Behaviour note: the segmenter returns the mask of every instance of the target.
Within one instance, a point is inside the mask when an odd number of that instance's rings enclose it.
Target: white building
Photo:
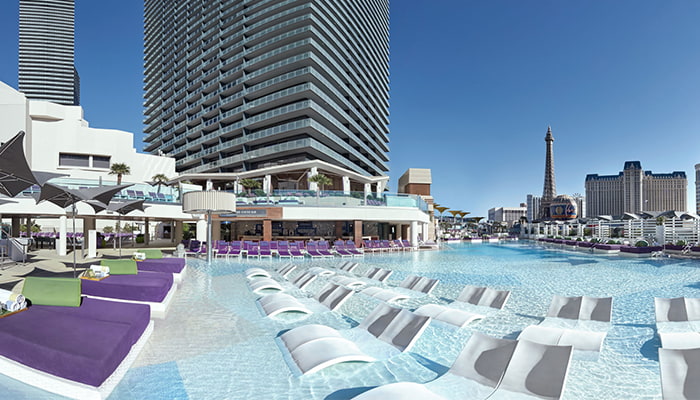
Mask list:
[[[508,224],[508,226],[512,226],[515,222],[519,222],[520,218],[527,216],[527,207],[520,206],[522,207],[501,207],[493,208],[488,210],[488,220],[496,222],[504,222]]]
[[[532,194],[528,194],[526,202],[527,211],[526,216],[529,222],[539,218],[540,212],[541,196],[537,196]]]
[[[0,119],[3,123],[3,128],[0,134],[0,141],[6,141],[20,131],[26,131],[25,151],[28,163],[33,170],[68,174],[71,178],[101,181],[105,184],[116,184],[116,176],[108,174],[112,163],[124,163],[130,167],[131,174],[123,177],[123,183],[142,183],[150,180],[155,174],[163,174],[169,177],[175,177],[175,162],[173,158],[137,153],[133,145],[133,133],[118,130],[90,128],[87,121],[83,119],[83,109],[79,106],[65,106],[45,101],[29,100],[23,94],[0,81]]]

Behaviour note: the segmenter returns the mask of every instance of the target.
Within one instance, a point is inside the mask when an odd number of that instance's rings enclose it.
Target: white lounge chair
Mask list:
[[[348,361],[363,362],[375,361],[375,358],[362,352],[354,342],[346,338],[338,331],[327,326],[314,324],[297,327],[282,334],[280,338],[295,364],[303,374],[313,373],[329,366]],[[394,308],[381,303],[366,317],[356,329],[362,329],[373,336],[389,344],[399,351],[408,351],[429,324],[429,318],[416,315],[407,310]]]
[[[364,276],[370,279],[379,281],[380,282],[384,282],[392,275],[393,271],[391,270],[375,267],[365,272]]]
[[[407,299],[411,297],[406,294],[401,293],[388,289],[377,287],[372,286],[361,290],[361,293],[372,297],[384,302],[393,302]]]
[[[358,400],[378,400],[411,398],[422,399],[486,399],[495,394],[507,397],[512,393],[517,398],[527,397],[545,399],[559,399],[564,391],[572,350],[572,346],[545,345],[523,340],[517,341],[493,338],[475,331],[447,373],[434,381],[424,384],[401,382],[377,387],[354,398]]]
[[[270,290],[283,291],[283,288],[278,282],[271,278],[261,277],[257,277],[259,278],[255,278],[248,282],[248,284],[252,292],[257,293],[261,293],[265,290]]]
[[[253,267],[255,268],[250,268],[245,271],[244,273],[247,279],[252,279],[258,277],[262,277],[269,278],[271,277],[270,273],[266,270],[262,269],[263,268]]]
[[[669,400],[696,399],[700,396],[700,376],[697,371],[700,369],[700,348],[684,349],[673,349],[661,348],[659,351],[659,357],[662,393],[663,399]]]
[[[423,293],[428,294],[432,291],[439,281],[439,280],[430,278],[413,275],[409,275],[403,280],[399,286],[400,287]]]
[[[365,285],[365,282],[356,278],[351,277],[347,276],[342,276],[338,275],[331,278],[331,282],[332,282],[338,285],[344,286],[350,288],[356,289]]]
[[[700,347],[700,299],[696,298],[690,298],[681,297],[677,298],[655,298],[655,308],[657,331],[661,340],[662,347],[668,349],[687,349]]]
[[[475,320],[485,318],[482,314],[462,309],[455,307],[462,307],[468,305],[466,303],[480,307],[488,307],[497,309],[501,309],[505,304],[510,295],[510,291],[500,291],[484,287],[466,286],[462,291],[456,301],[448,306],[435,304],[427,304],[419,307],[415,312],[420,315],[428,316],[436,320],[459,327],[462,327]]]
[[[572,345],[576,351],[600,352],[610,324],[612,309],[612,298],[572,297],[554,296],[546,317],[540,325],[534,325],[526,327],[517,338],[544,344],[555,345]]]
[[[309,271],[304,271],[298,275],[294,278],[289,281],[300,289],[303,289],[316,279],[319,276]]]
[[[258,299],[260,306],[268,317],[272,317],[284,312],[296,312],[308,314],[312,314],[312,311],[302,304],[297,298],[285,293],[274,293],[262,297]]]
[[[331,270],[325,268],[319,267],[312,267],[308,269],[308,272],[318,276],[325,277],[331,276],[335,274],[335,272]]]

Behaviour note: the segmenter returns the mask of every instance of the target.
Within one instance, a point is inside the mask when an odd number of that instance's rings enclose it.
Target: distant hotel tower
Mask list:
[[[389,0],[346,0],[342,1],[288,0],[145,0],[144,95],[145,151],[155,154],[164,153],[175,157],[178,172],[236,172],[306,160],[319,159],[366,175],[379,176],[388,172]]]
[[[43,100],[65,105],[79,105],[80,101],[79,77],[74,65],[74,0],[19,0],[19,72],[18,81],[19,91],[23,92],[28,99]]]
[[[631,213],[638,213],[644,211],[687,211],[687,180],[685,172],[677,171],[670,173],[655,173],[643,170],[639,161],[626,161],[622,172],[617,175],[610,175],[600,176],[596,174],[588,174],[585,180],[587,216],[594,217],[601,215],[619,216],[626,212]]]
[[[556,194],[556,188],[554,172],[554,166],[553,145],[554,139],[551,131],[551,127],[548,127],[545,139],[546,145],[546,159],[545,168],[544,187],[539,210],[539,220],[550,220],[550,205]]]

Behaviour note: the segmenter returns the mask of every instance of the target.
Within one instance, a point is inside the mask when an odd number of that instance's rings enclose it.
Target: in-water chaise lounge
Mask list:
[[[501,291],[485,287],[478,287],[468,285],[462,291],[454,303],[448,306],[435,304],[426,304],[419,307],[415,312],[420,315],[428,316],[436,320],[459,327],[463,327],[474,320],[484,318],[483,314],[475,312],[479,308],[488,308],[501,309],[505,304],[510,294],[510,291]],[[468,307],[471,305],[477,307],[467,310],[458,307]]]

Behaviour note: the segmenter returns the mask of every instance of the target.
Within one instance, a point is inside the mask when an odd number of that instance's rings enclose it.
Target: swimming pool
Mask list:
[[[428,382],[447,370],[473,332],[478,331],[497,337],[515,338],[524,327],[541,322],[554,294],[573,296],[613,297],[613,323],[597,360],[573,359],[563,399],[661,399],[658,358],[659,341],[655,334],[653,297],[700,297],[700,261],[663,258],[637,259],[555,250],[544,250],[533,243],[510,243],[505,244],[450,244],[447,250],[369,255],[356,261],[360,263],[357,272],[376,266],[395,270],[388,282],[396,284],[409,274],[438,278],[440,282],[431,295],[402,302],[400,306],[412,309],[429,302],[443,303],[456,297],[466,283],[513,291],[503,310],[490,313],[488,317],[459,329],[437,324],[430,325],[410,352],[377,362],[340,364],[306,376],[293,373],[275,338],[281,331],[304,324],[319,323],[342,329],[352,328],[378,304],[364,295],[355,294],[336,312],[317,312],[303,319],[296,315],[274,319],[263,317],[255,302],[257,296],[250,291],[241,272],[252,266],[276,267],[280,260],[233,263],[217,261],[210,266],[196,260],[189,262],[190,269],[165,320],[157,320],[153,335],[134,365],[109,399],[346,399],[374,386],[399,381]],[[53,396],[0,375],[0,392],[3,398],[24,399],[53,399]],[[336,266],[340,260],[307,260],[295,262],[301,266]],[[323,286],[325,280],[318,279],[307,288],[311,293]],[[302,291],[292,290],[298,297]]]

